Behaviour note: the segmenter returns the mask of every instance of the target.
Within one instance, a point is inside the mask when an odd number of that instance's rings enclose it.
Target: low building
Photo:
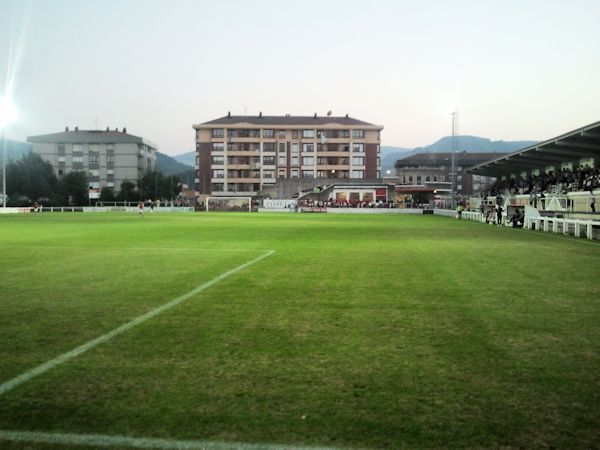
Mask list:
[[[197,171],[197,189],[202,195],[225,196],[255,196],[267,191],[271,192],[278,180],[297,179],[300,191],[303,187],[302,180],[329,179],[328,185],[334,179],[380,179],[380,133],[383,127],[349,117],[315,116],[265,116],[261,114],[257,116],[228,116],[192,126],[196,131]]]
[[[395,165],[397,185],[415,186],[420,193],[424,189],[428,189],[432,192],[438,190],[451,191],[452,153],[421,153],[396,161]],[[504,153],[475,153],[461,152],[455,154],[456,176],[456,191],[459,196],[470,196],[494,182],[495,178],[486,176],[470,174],[464,170],[468,168],[502,155]]]
[[[28,142],[32,143],[32,151],[38,154],[52,165],[56,174],[60,178],[73,171],[83,171],[87,173],[90,190],[90,198],[97,198],[102,187],[114,188],[116,192],[124,179],[136,183],[143,175],[146,170],[155,170],[157,146],[141,137],[135,136],[127,133],[124,127],[122,131],[114,130],[80,130],[76,127],[72,132],[67,127],[64,132],[27,137]]]

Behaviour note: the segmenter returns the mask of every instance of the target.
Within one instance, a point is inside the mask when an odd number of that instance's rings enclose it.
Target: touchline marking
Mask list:
[[[0,396],[23,383],[71,359],[76,357],[101,344],[121,334],[192,297],[224,279],[250,266],[275,253],[273,249],[264,254],[254,259],[226,272],[207,282],[157,308],[146,313],[115,329],[74,349],[40,365],[0,385]]]
[[[191,249],[187,248],[181,249],[174,248],[136,247],[111,248],[95,247],[84,247],[62,246],[34,246],[13,245],[9,246],[1,246],[1,248],[10,249],[14,248],[18,249],[47,250],[45,249],[58,250],[88,250],[124,252],[129,250],[134,251],[141,251],[150,253],[157,252],[185,253],[212,252],[259,252],[265,250],[253,249],[233,249],[227,248],[223,249],[219,248],[201,248]]]
[[[237,443],[232,443],[197,440],[175,440],[156,438],[136,438],[124,436],[118,436],[91,434],[52,433],[25,431],[6,431],[0,430],[0,440],[16,442],[30,442],[47,444],[80,445],[89,445],[107,447],[126,447],[165,450],[282,450],[340,450],[329,447],[305,447],[285,445]]]

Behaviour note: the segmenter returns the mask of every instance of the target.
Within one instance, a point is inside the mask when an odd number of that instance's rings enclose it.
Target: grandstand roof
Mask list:
[[[501,157],[496,158],[474,166],[467,169],[468,172],[489,176],[500,176],[525,170],[542,169],[547,166],[570,162],[578,164],[580,159],[593,157],[600,158],[600,122],[591,124],[548,140],[533,145]]]

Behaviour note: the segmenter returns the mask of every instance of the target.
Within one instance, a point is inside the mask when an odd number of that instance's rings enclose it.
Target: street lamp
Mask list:
[[[7,201],[6,188],[6,176],[7,132],[8,125],[15,120],[17,115],[14,106],[8,97],[4,98],[0,97],[0,128],[2,129],[3,157],[3,167],[2,171],[3,187],[2,191],[3,209],[5,209]]]

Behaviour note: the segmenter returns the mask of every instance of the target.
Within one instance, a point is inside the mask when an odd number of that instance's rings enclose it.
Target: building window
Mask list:
[[[212,191],[216,191],[220,192],[224,191],[224,183],[212,183],[212,188],[211,186]]]
[[[422,178],[419,174],[416,178],[416,180],[417,184],[421,184],[422,180]]]
[[[314,152],[314,144],[303,144],[303,152],[310,152],[308,153]]]
[[[457,178],[458,181],[462,181],[462,177],[463,179],[462,175],[458,175]]]
[[[302,173],[302,178],[314,178],[314,170],[303,170]]]
[[[352,130],[352,136],[353,138],[357,138],[361,139],[364,138],[364,130]]]
[[[212,178],[224,178],[225,176],[225,171],[222,169],[215,169],[217,170],[212,170]]]
[[[314,157],[303,157],[302,160],[302,164],[305,165],[314,165]]]
[[[314,130],[310,130],[306,129],[308,130],[302,130],[302,137],[305,138],[314,138],[315,132],[314,134]]]
[[[263,151],[266,152],[275,152],[275,143],[263,143]]]
[[[89,163],[90,165],[97,164],[95,165],[99,164],[99,155],[95,154],[95,155],[90,154],[89,157]]]
[[[430,181],[430,176],[426,176],[425,180],[426,182],[430,182],[431,180]]]
[[[220,128],[216,129],[212,129],[212,137],[215,138],[220,138],[224,137],[224,129]]]
[[[268,179],[274,179],[274,171],[272,170],[264,170],[263,173],[263,178]]]
[[[286,137],[286,131],[284,130],[280,130],[279,129],[278,134],[279,139],[285,139]]]
[[[107,165],[111,165],[114,164],[114,156],[112,155],[107,155],[106,158]]]
[[[349,138],[350,136],[349,130],[339,130],[338,134],[339,138]]]
[[[299,164],[299,157],[297,156],[292,156],[291,159],[291,165],[294,166],[298,166]]]
[[[352,147],[352,151],[355,152],[360,152],[360,153],[364,152],[364,144],[360,143],[358,144],[353,144]]]
[[[291,178],[298,178],[299,176],[299,170],[297,169],[291,169]]]
[[[296,154],[299,153],[299,144],[296,142],[292,142],[291,145],[291,152],[292,154]]]
[[[286,169],[282,168],[278,169],[278,178],[286,178]]]
[[[274,138],[275,134],[275,130],[271,129],[264,129],[263,132],[263,137],[266,138]]]
[[[65,154],[65,144],[58,144],[58,155],[60,156],[64,156]]]
[[[263,164],[268,165],[275,165],[275,156],[263,156]]]
[[[299,134],[298,130],[292,130],[292,139],[297,139]]]
[[[364,157],[353,157],[352,160],[352,164],[355,165],[361,166],[364,165]]]
[[[360,179],[364,178],[364,171],[360,170],[352,170],[351,177],[352,178],[356,179]]]
[[[73,156],[72,161],[74,163],[83,163],[83,156]]]
[[[223,152],[225,149],[224,143],[213,143],[212,146],[212,151],[217,152]]]
[[[212,160],[211,161],[212,165],[224,165],[224,156],[212,156]]]
[[[286,143],[284,142],[280,142],[278,148],[280,156],[283,152],[284,155],[286,152]]]
[[[282,156],[281,153],[278,157],[278,164],[279,166],[283,166],[287,164],[287,159],[284,153]]]

